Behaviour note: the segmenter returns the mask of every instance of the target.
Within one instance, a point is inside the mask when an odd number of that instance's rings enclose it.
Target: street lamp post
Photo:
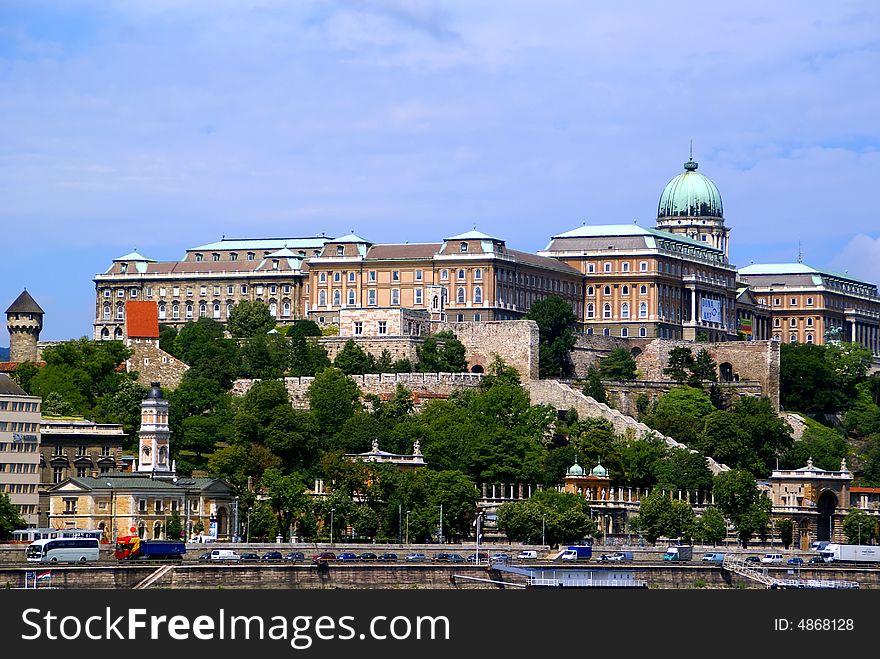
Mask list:
[[[546,545],[545,537],[546,529],[546,514],[542,514],[542,547]]]
[[[402,503],[399,503],[399,511],[398,534],[398,544],[402,544],[402,535],[403,531],[402,526],[403,517],[402,508]]]
[[[331,514],[330,535],[330,544],[332,547],[333,543],[333,532],[334,520],[335,508],[331,508]]]
[[[476,544],[475,561],[475,565],[480,565],[481,561],[480,554],[481,526],[482,518],[482,512],[478,512],[476,520]]]
[[[441,504],[439,505],[440,511],[440,515],[439,532],[438,541],[443,544],[443,505]]]
[[[247,524],[246,539],[246,543],[250,543],[250,522],[252,509],[253,508],[249,507],[247,513]]]
[[[409,518],[411,511],[407,509],[406,514],[406,545],[409,545]]]
[[[234,517],[233,530],[234,528],[233,542],[239,542],[239,522],[238,518],[239,504],[239,497],[234,497]]]
[[[112,481],[107,483],[110,489],[111,501],[111,520],[112,518],[111,527],[110,538],[111,542],[115,544],[117,534],[116,529],[116,513],[115,498]]]

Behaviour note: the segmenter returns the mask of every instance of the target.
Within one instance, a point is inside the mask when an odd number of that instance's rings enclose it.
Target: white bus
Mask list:
[[[30,544],[26,550],[26,559],[30,562],[52,563],[63,562],[83,562],[99,560],[99,541],[95,538],[56,538],[38,540]]]

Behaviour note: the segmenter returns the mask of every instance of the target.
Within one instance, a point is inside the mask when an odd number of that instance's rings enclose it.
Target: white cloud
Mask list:
[[[851,239],[831,262],[832,266],[836,268],[839,273],[847,272],[853,276],[862,280],[874,283],[880,283],[880,237],[874,238],[865,234],[858,234]]]

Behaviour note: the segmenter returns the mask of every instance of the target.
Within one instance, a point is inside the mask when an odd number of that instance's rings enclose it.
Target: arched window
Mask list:
[[[348,306],[355,306],[356,302],[356,291],[353,289],[349,289],[347,293],[347,302]]]
[[[629,317],[629,304],[624,302],[621,306],[621,318],[626,319],[630,318]]]
[[[214,303],[213,308],[213,318],[216,319],[220,319],[221,315],[221,305],[218,303]]]
[[[459,269],[457,272],[457,279],[459,280],[463,280],[466,278],[466,274],[464,269]]]
[[[116,314],[117,320],[122,320],[124,317],[124,306],[120,305],[117,308],[117,312]]]
[[[340,306],[341,304],[341,291],[339,290],[334,290],[333,293],[333,305],[336,306]]]
[[[203,302],[202,302],[199,307],[199,313],[200,317],[206,317],[207,315],[207,305]]]
[[[606,296],[611,294],[611,290],[610,286],[605,286],[603,290],[603,294],[606,295]]]
[[[482,278],[482,269],[477,267],[474,271],[474,279],[477,280],[481,280]]]
[[[343,256],[345,251],[345,249],[343,245],[338,245],[336,248],[336,255],[339,256]]]
[[[193,305],[191,304],[187,304],[185,313],[187,319],[192,319],[193,317]]]
[[[603,318],[607,318],[605,319],[611,318],[611,305],[606,303],[603,308]]]
[[[587,290],[587,295],[589,296],[593,296],[594,294],[594,287],[590,286],[589,286]]]
[[[797,335],[795,334],[791,334],[790,337],[790,343],[796,343],[797,341]]]
[[[282,316],[285,317],[289,317],[290,315],[291,307],[290,302],[285,302],[283,303],[282,312]]]
[[[648,312],[648,307],[646,302],[641,302],[639,305],[639,318],[647,318]]]
[[[811,344],[814,342],[813,335],[811,334],[807,334],[806,336],[806,340],[807,344]]]
[[[227,303],[226,308],[226,315],[227,319],[232,315],[233,307],[234,307],[233,303]]]
[[[644,327],[640,327],[639,330],[639,336],[642,337],[646,337],[646,328]]]
[[[457,290],[456,300],[458,304],[465,304],[465,288],[460,286]],[[459,271],[462,272],[464,271]]]
[[[639,291],[640,295],[646,295],[647,293],[647,286],[645,285],[641,285]]]
[[[114,332],[114,338],[117,340],[121,340],[123,336],[123,331],[121,327],[117,327]]]
[[[153,526],[153,533],[152,538],[156,540],[161,539],[161,523],[157,520]]]
[[[179,319],[180,315],[179,306],[178,304],[173,304],[172,307],[172,319]]]
[[[103,316],[104,320],[109,320],[111,317],[111,306],[109,305],[104,305],[103,310]]]
[[[587,305],[587,318],[589,319],[594,318],[594,305],[591,303]]]
[[[109,330],[106,327],[101,330],[101,340],[109,340],[110,334]]]
[[[321,290],[318,295],[318,306],[326,306],[327,301],[326,292],[327,291]]]
[[[474,288],[474,304],[480,304],[483,302],[482,295],[482,287],[478,286]]]
[[[621,328],[620,336],[623,338],[629,337],[628,336],[628,328],[626,327],[622,327],[624,328]]]
[[[269,306],[269,310],[270,314],[273,318],[277,316],[277,303],[273,302],[271,302]]]
[[[623,285],[622,288],[621,294],[624,296],[628,296],[630,292],[629,287],[628,285]]]

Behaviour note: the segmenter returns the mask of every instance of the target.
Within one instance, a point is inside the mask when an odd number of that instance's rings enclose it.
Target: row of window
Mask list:
[[[291,316],[291,304],[288,300],[280,305],[280,317],[286,318]],[[194,319],[195,308],[193,303],[186,303],[184,307],[184,319]],[[211,318],[216,319],[221,319],[222,304],[215,302],[211,307]],[[158,320],[165,320],[169,318],[167,305],[161,302],[158,307]],[[179,303],[172,303],[170,319],[181,319],[181,309]],[[208,304],[202,301],[199,305],[198,312],[200,318],[208,317]],[[275,302],[269,302],[269,313],[274,317],[278,317],[279,305]],[[107,321],[111,320],[112,310],[110,305],[105,305],[103,309],[103,320]],[[123,321],[125,316],[124,307],[118,306],[116,310],[116,320]],[[230,317],[234,306],[234,302],[226,302],[226,318]]]
[[[37,492],[37,484],[13,483],[15,484],[0,484],[0,493],[17,494],[31,494]]]
[[[629,285],[623,285],[621,288],[621,296],[629,296],[631,291]],[[648,294],[648,289],[647,285],[642,285],[638,287],[640,297]],[[612,287],[607,285],[602,288],[603,295],[610,296],[612,292]],[[591,297],[595,295],[595,288],[592,286],[588,286],[587,291],[587,296]],[[635,290],[636,286],[633,286],[633,290]]]
[[[602,272],[606,273],[610,273],[614,271],[612,262],[604,262],[602,266]],[[631,263],[627,261],[620,262],[621,269],[619,270],[624,273],[630,272]],[[648,272],[648,261],[641,261],[639,264],[639,272]],[[596,272],[596,263],[587,263],[587,272],[591,274]]]
[[[23,474],[37,473],[39,466],[37,463],[0,463],[0,473],[25,473]]]
[[[0,421],[0,431],[32,433],[40,432],[40,424],[36,423],[20,422],[14,422]]]
[[[814,344],[814,338],[813,334],[806,334],[806,343],[810,344]],[[798,336],[795,334],[791,334],[789,337],[789,343],[798,343]],[[778,341],[782,339],[779,334],[774,334],[773,338]]]
[[[0,442],[0,452],[17,452],[22,453],[33,452],[37,452],[38,446],[35,442],[31,442],[26,443],[22,442],[14,442],[10,443],[6,442]]]
[[[789,318],[789,327],[793,328],[798,326],[798,318]],[[806,319],[806,327],[814,327],[814,320],[811,316]],[[779,328],[782,324],[782,319],[777,316],[774,320],[774,327]]]
[[[332,272],[332,283],[340,283],[344,275],[348,283],[355,283],[357,273],[354,271],[343,272],[336,271]],[[368,283],[377,283],[378,279],[378,271],[372,270],[367,272],[367,279]],[[397,270],[391,270],[391,282],[397,282],[401,281],[401,271]],[[483,268],[475,268],[473,271],[473,280],[482,280],[483,276]],[[424,281],[424,270],[414,270],[414,281],[419,282]],[[457,280],[467,280],[467,271],[464,269],[457,269],[456,274]],[[318,273],[318,282],[323,284],[328,282],[328,273],[323,271]],[[450,275],[450,270],[446,269],[441,269],[440,274],[440,280],[448,280]]]
[[[629,303],[623,302],[620,307],[620,317],[624,319],[630,318],[631,307]],[[648,318],[648,304],[645,302],[640,302],[638,308],[638,318]],[[609,304],[603,304],[603,318],[608,319],[612,318],[612,306]],[[587,306],[587,319],[595,318],[595,305],[590,302]]]
[[[291,284],[278,285],[274,284],[254,284],[255,295],[262,296],[266,290],[271,295],[277,295],[280,288],[284,295],[289,295],[291,290]],[[227,285],[214,285],[210,287],[214,296],[219,296],[224,286],[227,295],[235,295],[236,285],[226,284]],[[160,298],[168,296],[168,291],[171,290],[171,297],[181,297],[181,286],[168,287],[159,287],[158,294]],[[209,295],[209,286],[203,284],[199,289],[199,295],[204,297]],[[154,290],[151,285],[144,288],[145,298],[152,298]],[[194,297],[194,287],[190,286],[183,288],[186,297]],[[139,288],[130,288],[129,297],[135,300],[139,295]],[[239,284],[240,295],[248,295],[248,284]],[[117,298],[125,298],[125,289],[119,288],[117,292]],[[103,298],[112,298],[111,289],[104,289]]]
[[[66,447],[60,444],[56,444],[53,448],[52,456],[62,456],[66,455]],[[76,448],[76,456],[80,457],[88,455],[88,445],[78,445]],[[112,449],[108,446],[100,446],[100,457],[108,457],[112,455]]]
[[[630,336],[628,327],[622,327],[620,330],[620,337],[625,338]],[[643,327],[638,327],[638,337],[647,337],[647,328]],[[605,327],[607,328],[603,328],[602,335],[605,336],[611,336],[611,332],[610,328]],[[592,327],[588,327],[586,334],[591,335],[595,333]]]
[[[28,515],[32,515],[36,513],[37,506],[32,504],[23,504],[17,506],[19,513],[23,516]]]
[[[39,411],[39,404],[36,402],[4,401],[0,401],[0,411],[36,412]]]
[[[782,306],[780,297],[774,297],[773,300],[773,306],[776,307]],[[790,298],[790,302],[789,306],[794,307],[798,306],[798,299],[795,297]],[[805,306],[814,306],[813,297],[807,297],[805,302]],[[759,298],[759,304],[766,305],[766,298]]]

